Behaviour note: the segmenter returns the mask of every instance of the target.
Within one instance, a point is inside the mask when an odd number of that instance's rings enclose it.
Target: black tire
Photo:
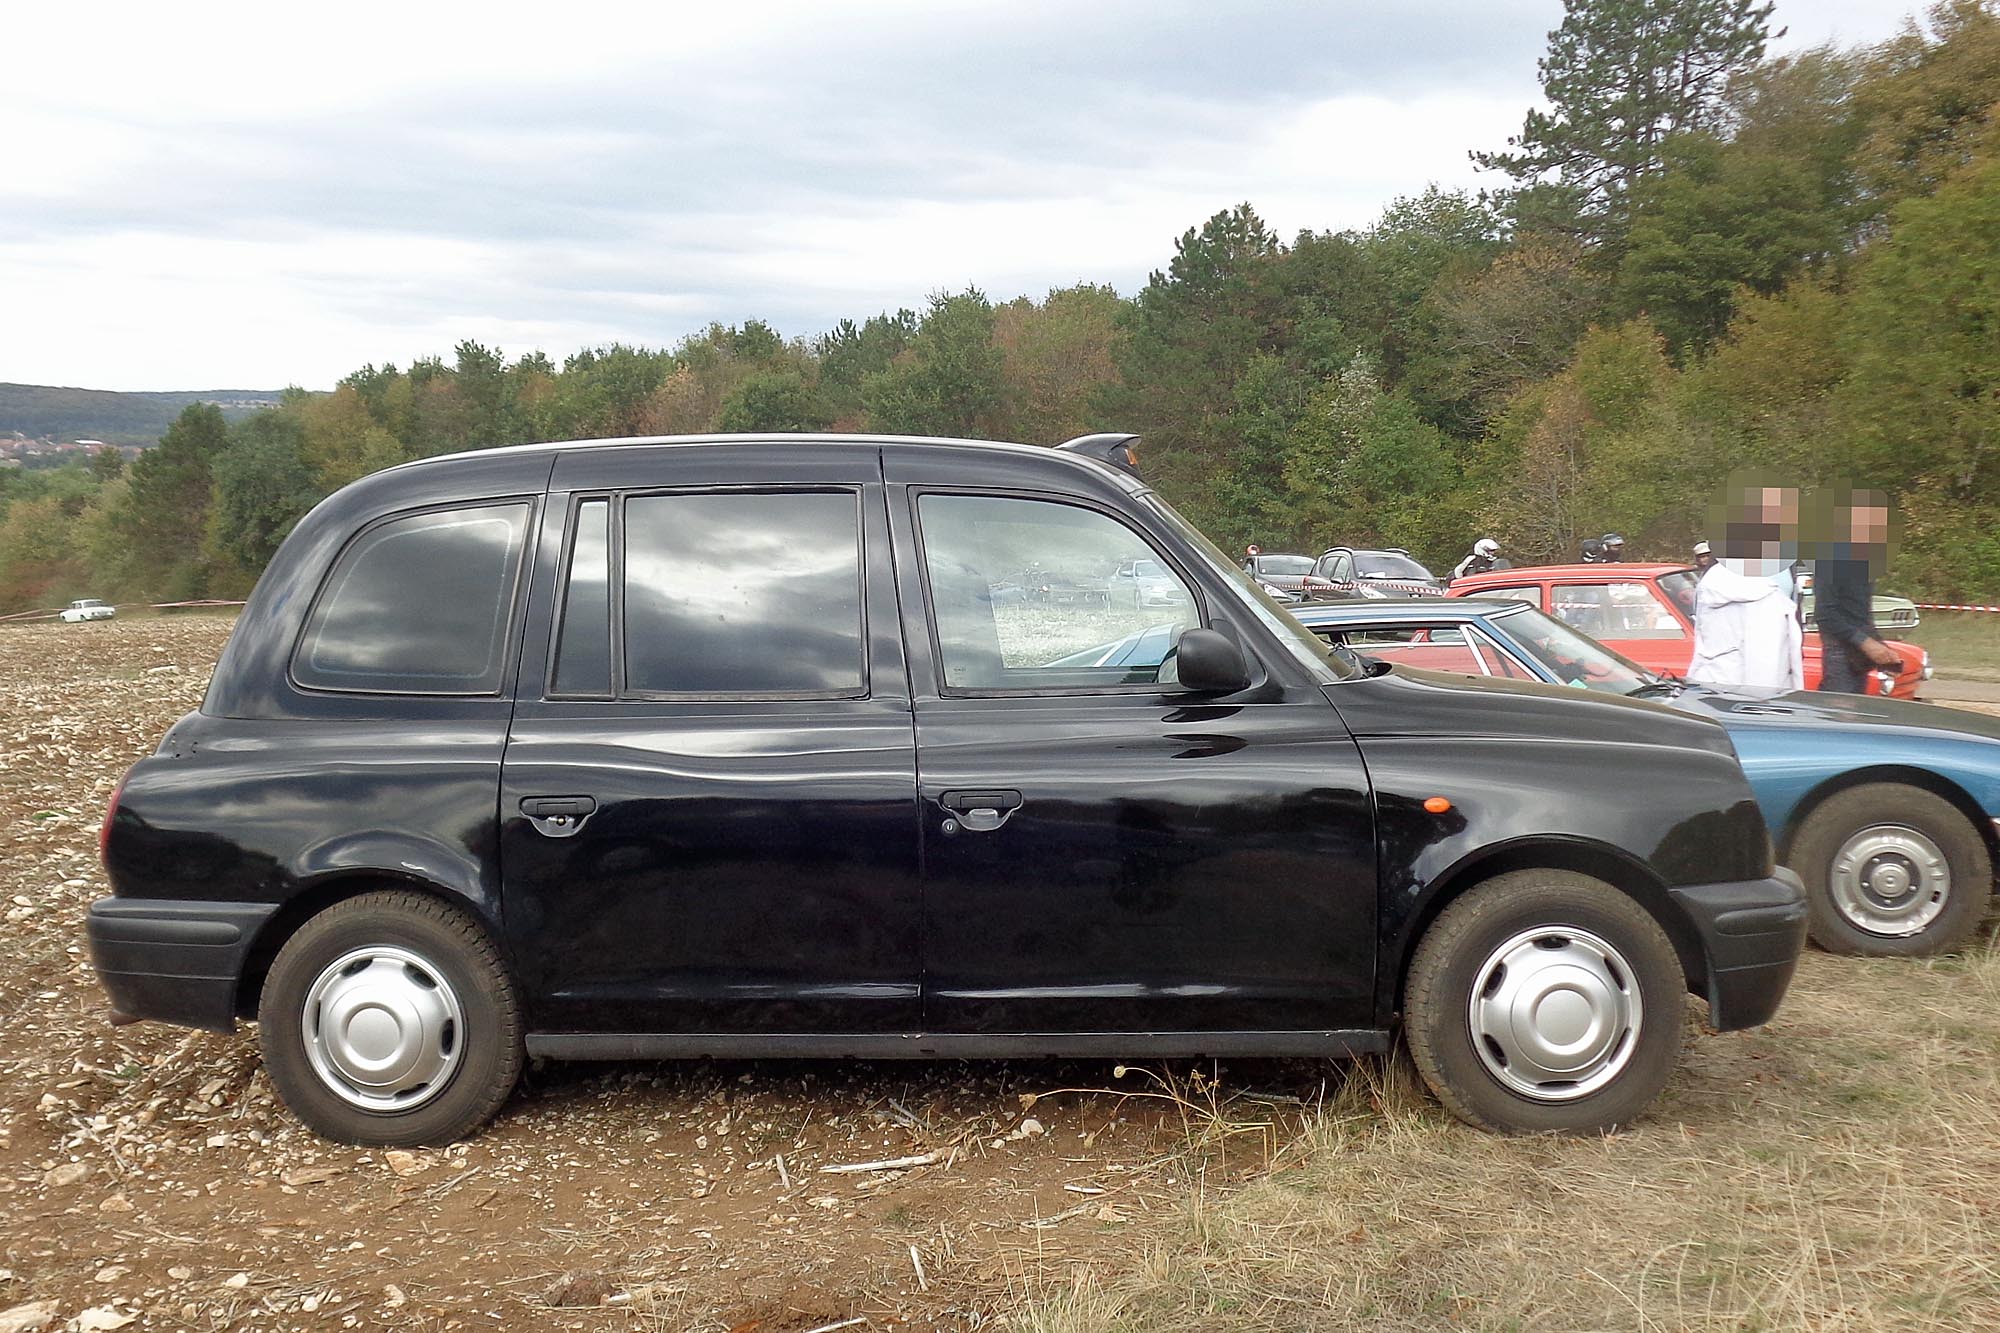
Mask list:
[[[1988,850],[1977,829],[1955,805],[1931,792],[1899,783],[1871,783],[1833,794],[1810,812],[1794,837],[1787,861],[1807,887],[1810,938],[1831,953],[1882,956],[1925,956],[1959,947],[1977,930],[1993,897],[1993,869]],[[1942,857],[1946,874],[1924,894],[1922,889],[1881,899],[1885,909],[1872,930],[1863,918],[1875,902],[1868,888],[1881,866],[1906,877],[1922,870],[1926,843]],[[1835,881],[1837,863],[1851,844],[1859,859]],[[1909,933],[1899,933],[1915,915],[1934,911],[1927,923]],[[1868,856],[1871,839],[1881,852]],[[1942,897],[1934,906],[1919,899]]]
[[[1426,1084],[1452,1114],[1475,1126],[1506,1134],[1603,1132],[1627,1124],[1640,1115],[1663,1089],[1675,1067],[1683,1040],[1685,979],[1673,947],[1656,920],[1637,902],[1607,883],[1569,871],[1535,870],[1505,873],[1468,891],[1445,909],[1426,931],[1412,959],[1404,986],[1404,1031],[1410,1052]],[[1595,959],[1597,943],[1613,951],[1601,973],[1619,984],[1605,994],[1622,995],[1628,1018],[1631,995],[1637,997],[1636,1022],[1605,1021],[1606,1047],[1601,1066],[1582,1080],[1587,1090],[1547,1080],[1533,1093],[1509,1085],[1495,1069],[1504,1054],[1498,1044],[1475,1035],[1472,1017],[1476,987],[1493,996],[1500,988],[1484,984],[1509,975],[1506,967],[1494,968],[1496,953],[1521,936],[1533,936],[1529,957],[1567,957],[1572,949]],[[1519,1061],[1508,1064],[1510,1073],[1530,1068]]]
[[[338,903],[306,922],[286,943],[270,967],[259,1002],[260,1038],[266,1069],[288,1108],[317,1133],[339,1142],[386,1147],[452,1143],[488,1123],[512,1092],[524,1063],[522,1023],[515,991],[493,942],[473,919],[448,903],[415,891],[374,892]],[[373,950],[391,950],[393,960],[382,963],[413,978],[409,992],[443,994],[456,1003],[457,1015],[441,1025],[442,1039],[432,1044],[449,1053],[431,1058],[450,1061],[447,1071],[409,1094],[410,1105],[359,1106],[336,1090],[337,1073],[322,1074],[308,1050],[307,997],[326,975],[338,960]],[[406,957],[417,960],[413,966],[394,961]]]

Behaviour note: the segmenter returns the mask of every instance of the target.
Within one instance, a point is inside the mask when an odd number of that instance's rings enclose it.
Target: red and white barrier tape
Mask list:
[[[1967,612],[1989,612],[2000,613],[2000,605],[1941,604],[1915,603],[1916,608],[1924,610]]]

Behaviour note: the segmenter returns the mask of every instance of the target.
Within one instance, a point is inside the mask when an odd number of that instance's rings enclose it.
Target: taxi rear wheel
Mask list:
[[[1788,863],[1808,887],[1809,933],[1819,946],[1834,953],[1887,956],[1922,956],[1949,950],[1963,944],[1981,923],[1993,892],[1992,860],[1977,830],[1956,806],[1929,791],[1899,783],[1871,783],[1834,794],[1810,812],[1793,841]]]
[[[1665,1086],[1677,1062],[1683,1033],[1684,979],[1672,945],[1648,911],[1613,886],[1575,872],[1542,870],[1499,875],[1452,902],[1427,930],[1412,960],[1404,989],[1404,1031],[1411,1054],[1426,1083],[1449,1111],[1471,1124],[1504,1133],[1595,1133],[1617,1128],[1639,1116]]]
[[[309,920],[284,944],[267,975],[259,1004],[260,1036],[267,1071],[286,1105],[314,1131],[337,1141],[383,1147],[449,1143],[477,1131],[499,1110],[517,1082],[525,1058],[520,1007],[499,953],[484,930],[461,910],[420,892],[374,892],[338,903]]]

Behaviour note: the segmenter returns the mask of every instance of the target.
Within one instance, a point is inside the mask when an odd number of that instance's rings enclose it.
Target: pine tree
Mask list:
[[[1510,200],[1518,226],[1562,231],[1616,249],[1623,239],[1633,185],[1662,167],[1662,142],[1673,133],[1710,127],[1719,118],[1729,77],[1759,61],[1770,38],[1771,0],[1565,0],[1565,15],[1537,69],[1550,111],[1531,110],[1507,152],[1473,152],[1479,166],[1507,173],[1518,185]]]

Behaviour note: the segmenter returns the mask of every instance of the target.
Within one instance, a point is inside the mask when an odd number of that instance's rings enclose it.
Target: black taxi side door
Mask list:
[[[1194,559],[1108,485],[1101,496],[973,484],[912,448],[884,454],[916,721],[924,877],[924,1026],[933,1033],[1130,1033],[1163,1050],[1181,1033],[1212,1034],[1204,1049],[1257,1049],[1268,1034],[1372,1028],[1377,898],[1370,788],[1357,746],[1314,681],[1262,657],[1252,619]],[[1251,648],[1257,684],[1229,698],[1195,696],[1173,683],[1170,651],[1184,627],[1212,624]],[[1054,606],[1021,595],[1004,574],[1031,558],[1086,586],[1132,560],[1154,561],[1180,592],[1133,603],[1112,597]],[[1278,1047],[1315,1048],[1310,1040],[1280,1039]]]
[[[763,443],[741,447],[590,449],[563,454],[554,469],[514,719],[503,768],[500,809],[507,935],[528,981],[534,1026],[545,1033],[689,1035],[692,1049],[750,1048],[717,1036],[909,1032],[919,1023],[919,883],[913,734],[876,449]],[[582,1043],[577,1053],[617,1053]]]

